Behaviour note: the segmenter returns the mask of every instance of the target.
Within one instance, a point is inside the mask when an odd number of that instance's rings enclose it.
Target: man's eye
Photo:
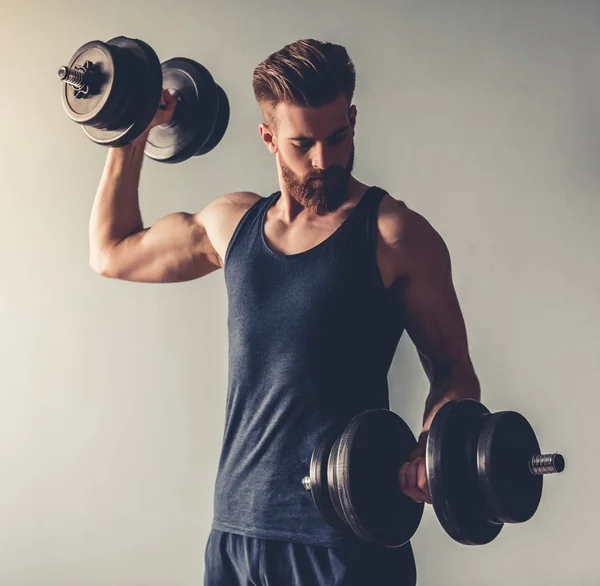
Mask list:
[[[292,145],[297,149],[302,151],[306,151],[312,147],[312,144],[303,144],[299,145],[297,144]],[[330,144],[337,144],[341,143],[345,139],[346,135],[343,135],[330,139]]]

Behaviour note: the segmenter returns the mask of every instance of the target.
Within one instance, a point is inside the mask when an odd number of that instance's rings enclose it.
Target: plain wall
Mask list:
[[[600,582],[598,544],[600,467],[596,466],[599,397],[600,179],[600,2],[589,0],[304,1],[132,2],[26,1],[2,4],[0,24],[1,113],[0,148],[1,209],[0,218],[0,583],[4,586],[189,586],[202,583],[204,550],[212,516],[213,488],[223,430],[227,377],[227,300],[222,271],[186,284],[154,285],[113,281],[96,276],[88,266],[88,220],[107,150],[91,142],[63,112],[57,71],[83,43],[124,35],[146,40],[163,61],[176,56],[192,57],[207,66],[229,95],[232,120],[223,142],[210,154],[173,167],[145,159],[140,190],[145,225],[174,211],[196,212],[222,193],[245,189],[267,195],[278,189],[275,161],[262,144],[257,130],[260,119],[251,88],[252,69],[269,54],[298,39],[313,38],[345,44],[357,68],[356,178],[382,187],[425,216],[443,236],[452,254],[455,282],[467,324],[472,357],[482,385],[482,400],[492,411],[514,409],[529,418],[545,451],[562,451],[568,460],[565,474],[547,479],[540,508],[528,524],[506,527],[495,542],[483,547],[460,546],[446,535],[429,506],[414,541],[420,585],[591,585]],[[428,384],[410,339],[403,337],[389,375],[392,406],[418,434]]]

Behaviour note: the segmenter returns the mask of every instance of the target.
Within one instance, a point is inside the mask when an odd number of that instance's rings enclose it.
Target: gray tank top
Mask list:
[[[263,234],[267,209],[278,201],[280,191],[256,202],[241,219],[227,249],[224,272],[228,296],[229,376],[224,435],[215,488],[213,529],[252,537],[334,547],[342,543],[345,536],[325,523],[301,481],[308,472],[312,452],[327,431],[345,425],[354,415],[371,408],[389,408],[387,374],[404,327],[404,315],[385,287],[376,261],[377,211],[385,191],[371,186],[338,229],[322,243],[302,253],[286,255],[271,250]]]

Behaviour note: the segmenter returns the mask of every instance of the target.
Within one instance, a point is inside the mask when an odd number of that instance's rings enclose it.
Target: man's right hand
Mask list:
[[[169,91],[163,88],[160,104],[151,122],[141,135],[133,142],[137,143],[141,143],[145,145],[146,141],[151,130],[155,127],[164,124],[168,124],[172,119],[176,109],[178,101]]]
[[[167,89],[163,89],[159,107],[154,117],[149,126],[149,129],[162,124],[168,124],[173,117],[178,101]]]

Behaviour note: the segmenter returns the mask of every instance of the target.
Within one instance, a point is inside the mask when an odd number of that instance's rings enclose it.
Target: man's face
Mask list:
[[[291,196],[306,208],[321,214],[335,211],[348,197],[348,186],[354,164],[354,129],[356,117],[356,106],[349,108],[346,97],[342,93],[338,98],[324,106],[314,109],[286,104],[278,104],[275,113],[278,124],[275,137],[266,125],[261,125],[261,134],[270,150],[277,155],[283,181]]]

